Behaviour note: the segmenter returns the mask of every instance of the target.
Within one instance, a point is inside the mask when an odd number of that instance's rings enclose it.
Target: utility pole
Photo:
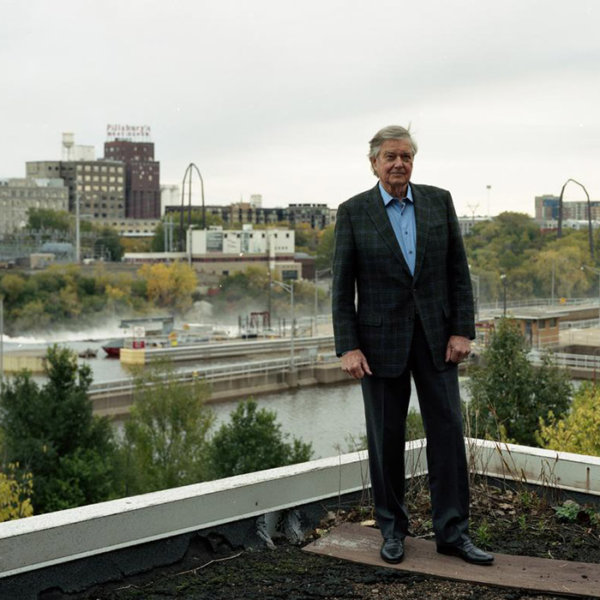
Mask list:
[[[75,260],[77,264],[81,264],[81,250],[80,227],[80,195],[78,190],[76,189],[75,208],[76,208],[76,229]],[[76,187],[77,189],[78,185],[76,182]]]

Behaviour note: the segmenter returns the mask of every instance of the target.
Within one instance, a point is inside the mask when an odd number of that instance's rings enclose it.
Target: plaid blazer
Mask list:
[[[420,318],[435,366],[441,371],[448,367],[444,360],[449,335],[460,335],[471,339],[475,338],[473,296],[468,266],[458,223],[450,193],[439,188],[411,183],[416,218],[416,261],[414,277],[410,273],[388,217],[378,186],[346,201],[339,206],[336,220],[333,265],[332,304],[335,341],[337,355],[359,347],[363,351],[374,375],[382,377],[397,377],[405,368],[408,360],[416,314]]]

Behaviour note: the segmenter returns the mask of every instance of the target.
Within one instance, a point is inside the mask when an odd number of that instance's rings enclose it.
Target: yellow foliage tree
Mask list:
[[[194,270],[187,264],[180,262],[176,262],[169,265],[164,263],[148,264],[143,265],[139,271],[139,276],[145,278],[147,285],[147,295],[149,300],[158,306],[174,308],[181,311],[190,307],[192,303],[192,294],[197,285],[197,278]]]
[[[541,446],[549,449],[595,456],[600,456],[600,387],[590,384],[582,385],[574,397],[570,411],[564,419],[557,420],[551,411],[548,415],[548,420],[540,419],[540,428],[538,435]]]
[[[80,299],[79,299],[76,285],[69,281],[66,286],[61,289],[58,293],[59,302],[64,314],[70,317],[78,317],[82,309]]]
[[[13,464],[8,465],[7,473],[0,472],[0,522],[17,519],[30,516],[34,513],[30,498],[32,493],[33,486],[32,475],[29,473],[19,477],[16,473],[19,465]]]
[[[130,294],[131,290],[127,288],[116,287],[110,284],[106,284],[105,288],[105,292],[108,299],[112,301],[119,301],[126,300]]]

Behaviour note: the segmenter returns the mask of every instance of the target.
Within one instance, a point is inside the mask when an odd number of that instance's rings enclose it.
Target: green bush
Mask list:
[[[539,446],[537,431],[540,418],[546,418],[550,412],[559,417],[565,414],[569,407],[572,391],[572,387],[567,371],[556,367],[550,354],[543,354],[541,367],[534,367],[528,359],[525,340],[517,324],[509,319],[501,319],[491,337],[490,343],[482,356],[482,366],[469,368],[470,379],[468,386],[471,397],[467,410],[471,432],[476,436],[533,446]]]
[[[211,474],[214,478],[220,478],[302,462],[310,460],[313,453],[311,444],[306,444],[297,438],[287,441],[290,435],[282,433],[280,424],[276,422],[276,412],[258,408],[254,399],[239,403],[235,411],[231,413],[230,422],[222,425],[212,440],[209,451]]]

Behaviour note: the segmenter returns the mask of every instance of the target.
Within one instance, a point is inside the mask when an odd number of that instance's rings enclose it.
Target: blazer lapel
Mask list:
[[[416,280],[419,274],[423,261],[427,244],[427,240],[429,232],[430,214],[430,204],[424,194],[420,192],[417,186],[411,184],[415,210],[416,230],[416,256],[414,278]]]
[[[405,260],[388,216],[377,184],[371,191],[369,197],[368,202],[367,211],[376,229],[390,249],[395,258],[401,263],[408,276],[412,278],[409,268]],[[418,248],[418,229],[417,231],[417,250]]]

